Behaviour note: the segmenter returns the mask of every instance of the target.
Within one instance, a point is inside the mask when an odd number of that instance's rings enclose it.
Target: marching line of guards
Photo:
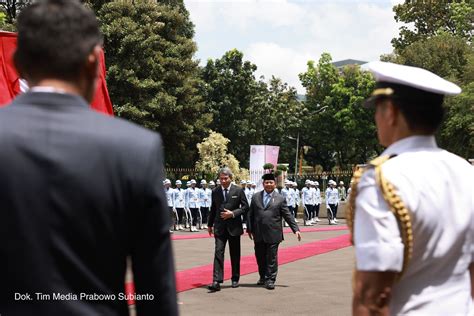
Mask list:
[[[163,184],[167,199],[167,204],[172,218],[172,222],[170,232],[189,229],[192,232],[196,232],[200,229],[207,229],[207,222],[212,200],[212,191],[215,187],[220,185],[219,180],[206,182],[203,178],[200,183],[201,187],[197,187],[197,182],[193,179],[186,182],[186,188],[181,187],[183,184],[181,180],[175,180],[175,188],[171,188],[171,181],[168,179],[164,179]],[[304,211],[303,221],[305,226],[312,226],[320,222],[319,215],[320,206],[322,202],[321,192],[318,181],[305,180],[305,187],[300,191],[296,182],[285,180],[285,187],[280,190],[280,194],[285,198],[290,211],[294,217],[296,222],[298,222],[297,215],[299,207],[302,206]],[[350,193],[350,188],[346,191],[343,181],[339,181],[339,187],[334,180],[329,180],[325,195],[325,200],[329,225],[336,225],[338,222],[337,217],[337,213],[339,202],[347,200]],[[257,193],[256,183],[249,180],[242,180],[240,183],[250,204],[253,194]],[[246,229],[246,213],[243,219],[243,228]],[[288,226],[285,221],[284,225]]]

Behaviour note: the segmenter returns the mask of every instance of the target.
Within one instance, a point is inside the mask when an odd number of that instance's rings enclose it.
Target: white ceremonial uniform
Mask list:
[[[292,189],[294,190],[295,198],[295,208],[299,206],[300,204],[301,196],[300,198],[300,193],[299,189],[295,188],[297,189]]]
[[[201,207],[205,207],[210,208],[212,200],[212,190],[208,188],[201,188],[199,192],[199,196],[200,204]]]
[[[413,255],[402,277],[393,286],[390,304],[390,315],[451,315],[471,315],[473,311],[468,267],[474,258],[474,168],[463,159],[437,147],[434,136],[413,136],[395,142],[384,151],[382,155],[397,155],[381,165],[383,176],[397,188],[398,194],[410,213],[413,229]],[[402,267],[404,247],[396,219],[384,199],[375,181],[375,171],[370,169],[363,174],[358,186],[354,224],[354,242],[356,253],[357,271],[401,271]]]
[[[168,207],[174,207],[174,199],[173,197],[174,193],[174,189],[172,188],[165,188],[165,191],[167,199],[167,203]]]
[[[286,198],[287,200],[287,205],[289,206],[293,206],[294,208],[295,202],[295,190],[293,188],[289,188],[288,190],[288,194]]]
[[[308,205],[314,205],[314,198],[312,188],[304,187],[302,190],[302,198],[303,204]]]
[[[250,188],[245,188],[244,192],[246,196],[247,200],[250,206],[250,204],[252,199],[253,193],[254,195],[254,190],[253,190]]]
[[[314,197],[314,201],[315,205],[320,205],[321,203],[321,192],[319,188],[311,188],[315,191],[313,191]]]
[[[329,204],[331,204],[338,205],[339,201],[339,193],[337,188],[333,188],[329,187],[326,190],[326,205],[329,209]]]
[[[173,192],[174,207],[177,208],[184,208],[185,206],[185,192],[187,191],[181,188],[175,188]]]
[[[189,187],[186,191],[185,197],[186,203],[186,207],[189,208],[199,208],[200,206],[199,193],[200,189],[196,188]]]

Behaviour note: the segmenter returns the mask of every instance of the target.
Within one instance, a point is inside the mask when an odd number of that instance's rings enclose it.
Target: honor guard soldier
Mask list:
[[[314,209],[314,197],[311,188],[311,180],[307,179],[305,182],[305,186],[302,190],[302,200],[305,212],[305,220],[304,225],[308,225],[310,226],[313,224],[312,221]]]
[[[208,215],[210,209],[212,198],[212,190],[208,188],[207,189],[207,184],[206,180],[202,179],[201,182],[200,198],[201,206],[200,208],[201,212],[203,227],[201,228],[206,229],[207,229],[207,225]]]
[[[189,183],[190,183],[190,187],[186,190],[186,206],[189,211],[190,211],[191,219],[191,230],[192,232],[196,232],[198,231],[196,227],[197,225],[199,209],[200,205],[199,198],[199,189],[196,188],[196,180],[192,179]]]
[[[321,192],[319,188],[319,183],[318,181],[314,181],[313,183],[314,185],[313,190],[315,207],[314,205],[314,213],[315,215],[314,220],[313,222],[315,223],[320,222],[319,215],[320,208],[321,202]]]
[[[178,230],[184,230],[184,215],[185,209],[184,211],[185,205],[185,190],[181,188],[182,184],[181,180],[176,180],[175,184],[177,186],[176,187],[173,192],[173,204],[178,214]]]
[[[333,225],[337,224],[337,210],[339,202],[339,193],[337,188],[336,187],[337,183],[333,180],[329,180],[329,186],[326,190],[326,207],[328,215],[329,225]]]
[[[281,194],[286,200],[287,206],[289,210],[293,217],[294,217],[294,191],[290,189],[290,182],[289,180],[285,180],[285,187],[281,190]],[[285,222],[283,226],[288,227],[288,223]]]
[[[375,75],[376,81],[375,89],[365,105],[376,109],[374,115],[379,143],[387,149],[380,156],[369,163],[363,172],[357,171],[354,175],[348,218],[348,224],[352,231],[356,257],[356,269],[354,286],[353,315],[473,315],[472,297],[474,280],[474,169],[466,160],[438,147],[434,136],[443,119],[444,110],[442,105],[445,95],[454,95],[462,92],[459,87],[424,69],[382,62],[368,63],[368,69]]]
[[[174,189],[172,188],[171,187],[171,182],[169,179],[165,179],[163,182],[165,192],[167,199],[167,203],[170,214],[171,220],[170,233],[172,233],[174,228],[175,231],[176,229],[176,220],[173,196]]]
[[[250,185],[253,183],[249,180],[247,180],[246,183],[245,196],[246,194],[247,200],[249,204],[250,205],[252,197],[254,193],[254,190],[252,190],[252,186]]]
[[[295,221],[298,222],[297,217],[299,207],[300,203],[300,191],[299,191],[297,183],[293,181],[292,183],[291,181],[291,189],[293,190],[294,194],[294,213]]]
[[[211,191],[216,187],[215,182],[211,180],[210,182],[209,180],[209,187],[211,190]]]
[[[338,189],[339,193],[339,197],[341,201],[345,201],[346,199],[346,190],[344,184],[343,180],[342,182],[341,180],[339,183]]]

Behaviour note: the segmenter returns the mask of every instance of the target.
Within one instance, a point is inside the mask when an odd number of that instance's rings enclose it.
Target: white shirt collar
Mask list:
[[[416,136],[412,136],[399,140],[388,147],[381,155],[391,155],[398,154],[416,149],[426,148],[433,149],[438,148],[434,135],[424,136],[418,135]]]
[[[230,191],[230,189],[232,185],[232,182],[227,189],[227,191]],[[224,193],[225,188],[221,185],[221,188]]]

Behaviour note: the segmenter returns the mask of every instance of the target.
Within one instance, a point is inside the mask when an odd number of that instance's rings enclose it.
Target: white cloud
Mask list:
[[[299,81],[298,74],[306,71],[307,60],[312,59],[311,53],[299,52],[290,48],[282,47],[275,43],[263,42],[252,44],[246,51],[246,57],[253,63],[257,65],[257,78],[263,75],[268,82],[272,75],[281,78],[291,86],[295,87],[300,93],[304,93],[304,89]]]
[[[244,52],[244,57],[258,66],[258,75],[263,74],[268,80],[273,74],[297,88],[300,94],[304,92],[297,75],[306,70],[307,60],[318,60],[322,52],[329,52],[335,61],[348,58],[366,60],[375,60],[382,54],[392,52],[390,40],[398,35],[398,27],[394,20],[393,5],[403,2],[403,0],[368,0],[362,1],[332,0],[297,1],[279,0],[184,0],[196,27],[196,39],[199,49],[197,56],[202,60],[219,57],[227,50],[235,47]]]

